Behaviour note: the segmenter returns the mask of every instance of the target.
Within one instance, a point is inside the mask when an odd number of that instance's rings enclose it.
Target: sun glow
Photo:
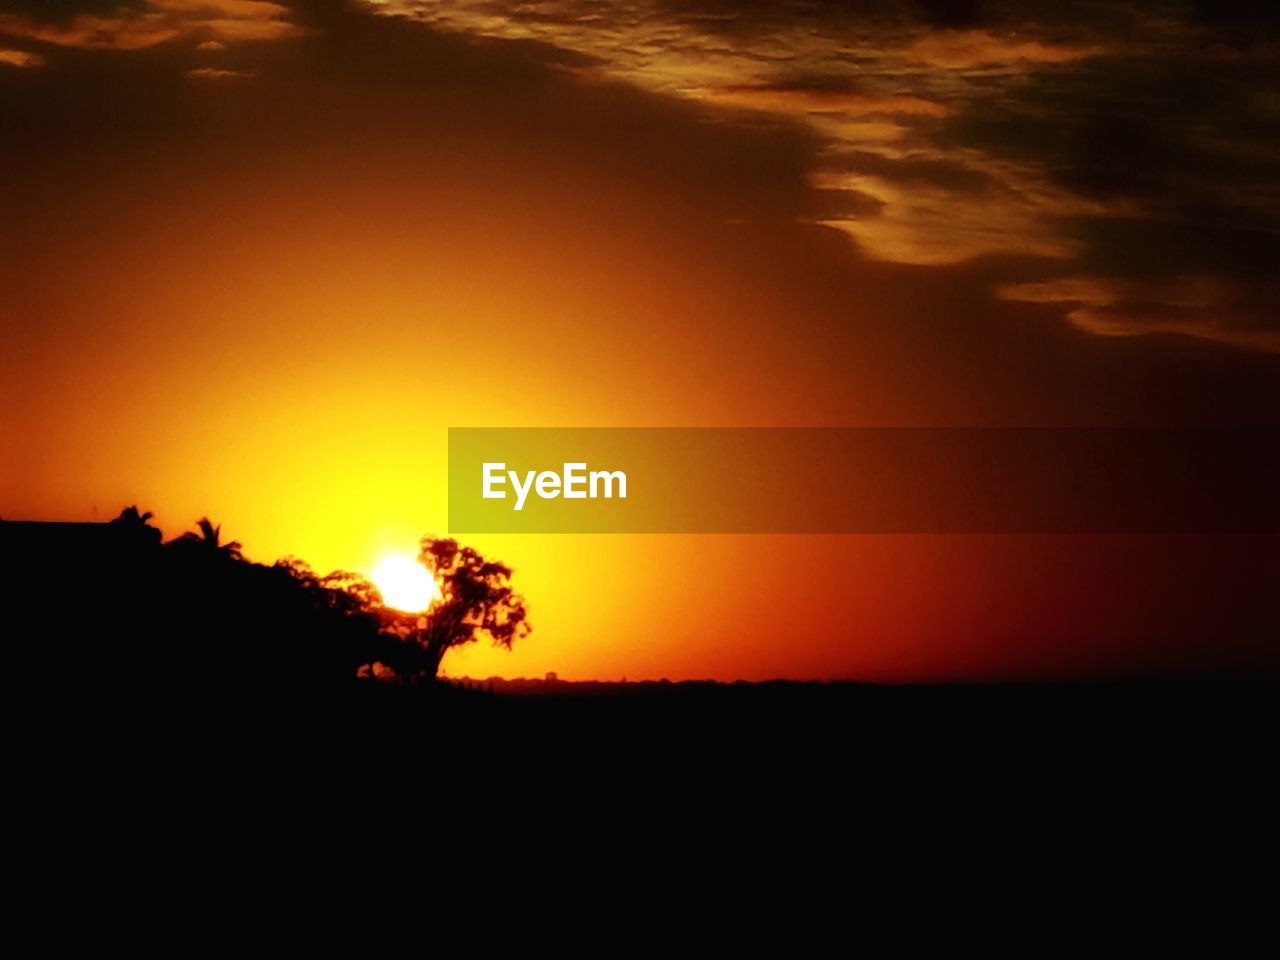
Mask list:
[[[439,585],[427,569],[411,557],[404,555],[391,555],[383,558],[372,571],[371,577],[383,598],[383,602],[388,606],[407,613],[425,612],[441,596]]]

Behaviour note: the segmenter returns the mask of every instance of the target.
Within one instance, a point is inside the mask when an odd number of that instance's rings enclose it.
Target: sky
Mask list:
[[[298,555],[319,569],[365,568],[444,529],[447,426],[1275,426],[1280,416],[1280,138],[1280,22],[1244,3],[481,2],[242,0],[0,0],[0,516],[105,520],[136,501],[172,536],[208,513],[258,561]],[[513,566],[535,629],[512,653],[476,647],[448,655],[449,674],[568,677],[979,679],[1245,668],[1277,654],[1260,636],[1277,555],[1268,537],[970,536],[562,536],[477,536],[469,542]]]

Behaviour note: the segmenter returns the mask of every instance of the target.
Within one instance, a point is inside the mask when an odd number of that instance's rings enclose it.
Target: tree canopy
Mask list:
[[[448,650],[486,637],[496,645],[510,649],[515,640],[532,632],[524,599],[509,586],[513,570],[503,564],[488,560],[473,548],[459,545],[456,540],[427,537],[421,541],[419,558],[440,584],[441,598],[422,619],[419,633],[432,677],[438,672],[440,661]]]

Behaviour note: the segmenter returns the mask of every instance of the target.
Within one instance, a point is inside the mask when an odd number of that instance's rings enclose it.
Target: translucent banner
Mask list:
[[[451,533],[1274,533],[1280,526],[1280,430],[1265,429],[621,428],[450,428],[449,433],[449,525]]]

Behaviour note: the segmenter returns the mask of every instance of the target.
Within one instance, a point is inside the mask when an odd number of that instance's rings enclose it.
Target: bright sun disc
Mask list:
[[[398,555],[386,557],[380,561],[373,571],[371,576],[381,595],[385,605],[404,612],[415,613],[426,611],[440,596],[438,584],[425,567],[409,556]]]

